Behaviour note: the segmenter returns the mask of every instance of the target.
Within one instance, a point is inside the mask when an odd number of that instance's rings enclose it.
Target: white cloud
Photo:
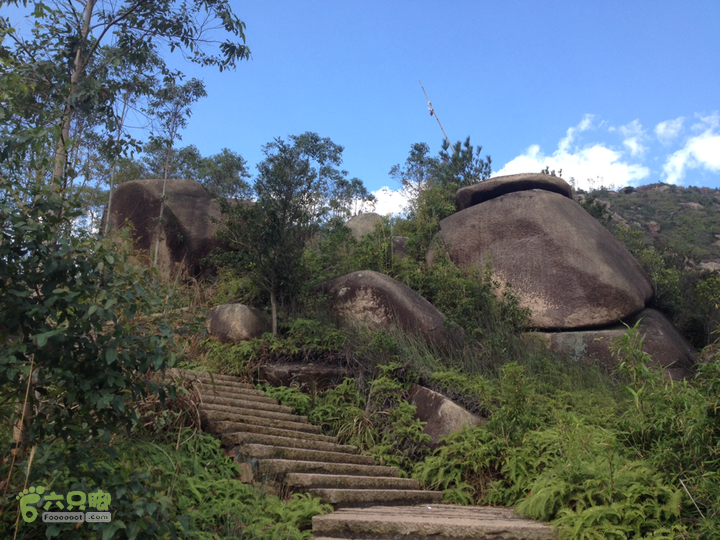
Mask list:
[[[679,134],[683,127],[684,117],[680,117],[673,120],[669,120],[658,123],[654,129],[654,131],[658,139],[661,143],[666,145],[673,141]]]
[[[521,155],[513,159],[492,176],[533,172],[538,172],[546,167],[558,171],[562,169],[562,176],[566,179],[575,178],[576,187],[588,190],[601,185],[610,186],[620,186],[636,183],[649,175],[650,171],[647,167],[622,161],[623,153],[612,149],[601,143],[597,143],[580,148],[573,145],[578,134],[592,128],[593,115],[586,115],[577,126],[568,129],[565,137],[559,141],[557,150],[551,155],[544,155],[538,145],[532,145]],[[631,138],[640,139],[644,134],[641,126],[637,120],[618,130],[626,137],[624,144],[633,156],[632,144],[626,141]],[[644,148],[637,139],[637,152]],[[613,127],[609,131],[616,131]]]
[[[632,156],[637,156],[641,155],[646,151],[646,147],[641,142],[645,137],[645,132],[637,119],[625,126],[621,126],[619,130],[625,138],[623,141],[623,145],[629,150]]]
[[[371,210],[381,215],[387,215],[391,214],[396,215],[404,213],[408,202],[407,198],[403,190],[393,190],[388,187],[384,187],[372,192],[377,199],[374,210]]]
[[[700,134],[690,138],[686,141],[685,146],[668,157],[663,167],[664,181],[671,184],[677,184],[681,182],[688,169],[698,168],[720,173],[720,118],[720,114],[715,114],[705,117],[699,117],[701,121],[693,126],[694,131],[703,130]]]

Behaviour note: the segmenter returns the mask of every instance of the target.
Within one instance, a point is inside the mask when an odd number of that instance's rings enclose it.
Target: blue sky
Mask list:
[[[639,185],[663,181],[684,185],[720,187],[720,1],[500,1],[492,2],[470,1],[240,1],[230,0],[238,16],[247,23],[247,42],[253,58],[229,73],[178,63],[188,75],[204,79],[209,96],[197,103],[180,145],[195,144],[205,156],[227,147],[243,155],[253,168],[262,159],[261,146],[274,138],[313,131],[345,147],[343,168],[364,181],[369,190],[400,189],[387,173],[394,164],[404,162],[412,143],[427,142],[436,154],[443,138],[435,118],[430,116],[418,80],[422,81],[451,140],[464,140],[468,135],[492,157],[494,175],[538,171],[547,165],[586,188],[589,178],[606,185]],[[384,203],[377,208],[384,213],[397,207]]]

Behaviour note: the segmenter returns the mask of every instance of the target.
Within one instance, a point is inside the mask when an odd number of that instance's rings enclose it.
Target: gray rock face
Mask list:
[[[224,304],[211,309],[206,320],[206,326],[210,335],[223,343],[233,343],[261,337],[264,333],[273,331],[271,317],[263,311],[240,304]]]
[[[219,205],[202,186],[199,182],[191,180],[167,180],[166,201],[163,213],[164,222],[161,232],[161,240],[158,258],[158,270],[161,275],[169,276],[179,264],[191,275],[199,275],[203,269],[200,261],[222,243],[213,236],[218,226],[211,222],[210,218],[221,219],[221,213]],[[153,259],[157,232],[155,219],[159,217],[163,184],[162,179],[151,179],[126,182],[119,185],[113,195],[110,220],[111,225],[116,228],[124,225],[126,220],[133,226],[132,235],[135,249],[146,255],[140,258]]]
[[[431,437],[431,445],[436,446],[442,438],[466,427],[478,427],[486,424],[487,420],[468,411],[443,395],[418,385],[413,385],[410,394],[410,403],[416,406],[416,415],[419,420],[427,423],[423,431]]]
[[[440,345],[451,339],[460,339],[443,326],[445,316],[426,300],[410,288],[386,275],[373,271],[361,271],[345,275],[327,282],[321,288],[322,292],[329,295],[333,310],[340,316],[351,323],[374,328],[400,327],[406,331],[421,335],[431,342]]]
[[[382,223],[382,217],[376,213],[364,213],[353,217],[344,224],[351,229],[351,235],[357,238],[373,233],[376,225]]]
[[[557,193],[572,200],[572,193],[571,186],[561,178],[543,174],[526,173],[492,178],[476,184],[459,189],[456,194],[456,207],[459,211],[509,193],[537,189]]]
[[[478,265],[482,268],[490,259],[496,279],[501,283],[510,283],[522,306],[532,311],[530,327],[545,329],[563,329],[604,326],[639,312],[653,296],[652,285],[647,275],[625,247],[574,201],[565,196],[545,190],[534,189],[530,191],[512,192],[460,211],[440,222],[439,240],[444,243],[452,260],[460,266]],[[436,253],[432,248],[427,255],[427,263],[433,264]]]
[[[392,240],[392,250],[393,256],[396,260],[400,260],[408,256],[406,245],[408,237],[393,236],[391,240]]]
[[[689,376],[697,358],[697,352],[692,347],[660,312],[650,309],[645,309],[638,314],[627,319],[627,324],[631,326],[641,319],[639,327],[641,335],[645,335],[643,350],[653,358],[653,366],[660,368],[671,378],[678,379]],[[612,349],[612,344],[628,330],[623,324],[617,324],[605,329],[570,332],[544,333],[529,334],[543,340],[552,351],[562,354],[575,361],[589,360],[612,368],[617,365],[617,358]]]

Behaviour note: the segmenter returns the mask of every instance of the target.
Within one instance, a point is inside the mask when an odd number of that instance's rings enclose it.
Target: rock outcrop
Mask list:
[[[537,189],[557,193],[572,200],[572,190],[570,185],[561,178],[543,174],[526,173],[492,178],[476,184],[459,189],[456,194],[456,207],[459,211],[506,194],[519,191],[527,191]]]
[[[689,376],[697,358],[695,350],[660,312],[650,309],[645,309],[638,314],[627,319],[626,323],[631,327],[640,319],[639,330],[644,337],[643,350],[653,358],[652,366],[660,368],[672,378],[677,379]],[[545,342],[550,349],[575,361],[588,360],[611,368],[617,366],[617,358],[613,350],[613,343],[624,335],[628,328],[622,324],[618,324],[604,329],[568,332],[545,333],[541,332],[529,334]]]
[[[206,319],[206,327],[210,336],[224,343],[234,343],[260,337],[265,333],[272,331],[272,322],[270,316],[261,310],[241,304],[224,304],[212,308]]]
[[[351,229],[351,236],[358,238],[374,232],[376,225],[382,224],[382,217],[376,213],[363,213],[355,216],[348,220],[345,224],[347,227]]]
[[[169,276],[179,268],[196,277],[204,271],[201,261],[215,248],[221,246],[221,242],[213,236],[218,226],[210,220],[221,218],[220,206],[199,182],[191,180],[168,180],[166,187],[166,200],[163,212],[163,224],[160,232],[161,238],[158,257],[158,273],[163,276]],[[126,222],[132,225],[132,237],[136,251],[144,255],[140,258],[152,261],[154,257],[155,243],[158,231],[156,220],[159,216],[163,186],[163,179],[151,179],[131,181],[120,184],[114,192],[109,220],[112,227],[122,227]]]
[[[441,345],[451,340],[460,340],[459,335],[444,326],[445,316],[430,303],[410,288],[388,276],[374,271],[365,270],[345,275],[327,282],[321,287],[321,291],[329,296],[332,309],[340,316],[351,323],[374,328],[398,327],[424,337],[430,342]]]
[[[437,446],[442,438],[466,427],[478,427],[486,424],[487,420],[468,411],[443,395],[419,385],[413,385],[410,392],[410,403],[416,406],[416,416],[420,421],[425,422],[424,432],[430,436],[432,445]]]
[[[532,310],[530,327],[545,329],[574,329],[608,325],[639,312],[653,296],[652,286],[645,272],[624,246],[580,206],[566,195],[542,189],[506,193],[460,211],[440,222],[439,240],[444,243],[452,260],[460,266],[492,264],[494,276],[501,283],[510,283],[522,306]],[[427,263],[432,264],[437,253],[431,249],[427,256]],[[523,185],[510,177],[510,186]]]

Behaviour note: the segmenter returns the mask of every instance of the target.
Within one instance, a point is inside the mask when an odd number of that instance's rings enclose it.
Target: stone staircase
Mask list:
[[[252,475],[256,480],[280,483],[284,495],[300,492],[306,492],[337,508],[388,505],[439,504],[442,500],[442,492],[421,490],[418,480],[399,478],[398,468],[375,465],[375,457],[359,455],[357,447],[338,444],[337,438],[322,435],[320,427],[310,424],[306,417],[292,414],[292,409],[281,404],[233,376],[198,373],[196,383],[202,402],[200,409],[203,429],[219,437],[226,452],[243,466],[248,479]]]
[[[320,427],[310,424],[306,417],[292,414],[291,408],[279,405],[278,401],[231,376],[187,371],[182,375],[192,378],[201,398],[200,412],[203,430],[219,437],[227,455],[232,456],[243,472],[243,481],[257,480],[276,484],[283,496],[303,492],[319,498],[337,509],[334,513],[313,517],[313,530],[316,540],[336,540],[359,539],[411,540],[415,539],[452,540],[475,538],[514,540],[555,540],[556,534],[549,525],[518,517],[508,508],[466,507],[442,504],[442,492],[421,490],[418,480],[399,478],[398,468],[375,465],[374,457],[359,455],[357,447],[338,444],[337,438],[322,435]]]

